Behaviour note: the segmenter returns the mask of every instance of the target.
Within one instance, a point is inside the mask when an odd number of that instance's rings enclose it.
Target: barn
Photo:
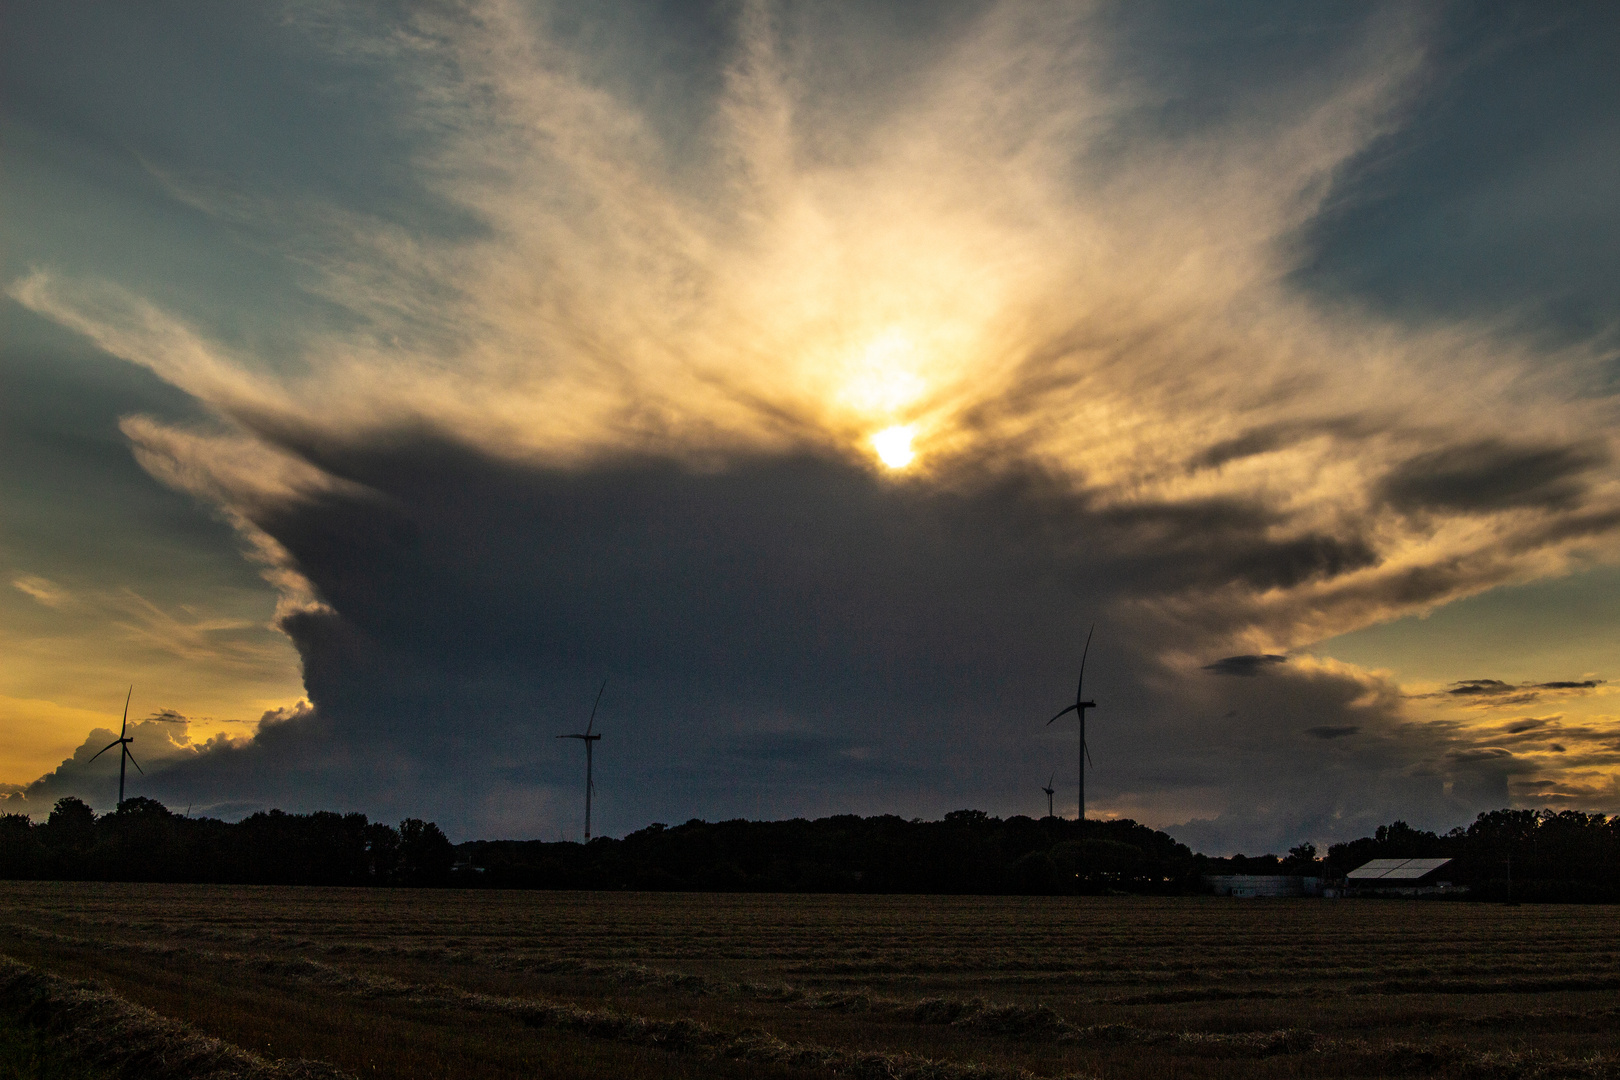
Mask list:
[[[1445,869],[1453,860],[1446,858],[1410,858],[1406,859],[1374,859],[1346,874],[1346,892],[1351,895],[1423,895],[1454,891],[1452,882],[1440,879],[1447,876]]]

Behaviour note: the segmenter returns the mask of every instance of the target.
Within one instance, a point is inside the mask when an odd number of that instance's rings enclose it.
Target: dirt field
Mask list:
[[[359,1077],[821,1077],[834,1076],[997,1077],[1620,1076],[1620,908],[1410,902],[1095,898],[968,898],[431,891],[0,883],[0,952],[54,975],[95,980],[105,989],[262,1055],[323,1060]]]

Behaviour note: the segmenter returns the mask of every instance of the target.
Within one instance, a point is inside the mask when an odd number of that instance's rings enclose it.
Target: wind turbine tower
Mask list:
[[[1048,784],[1041,789],[1048,796],[1048,817],[1055,817],[1053,801],[1055,790],[1052,786],[1053,781],[1055,778],[1055,773],[1049,776]]]
[[[605,679],[593,706],[585,733],[558,735],[558,739],[578,739],[583,741],[586,753],[587,773],[586,782],[584,838],[587,843],[590,839],[591,801],[594,788],[592,776],[592,757],[593,743],[601,739],[601,735],[591,733],[594,722],[594,717],[605,689]]]
[[[128,746],[133,741],[133,737],[127,735],[127,718],[129,703],[132,696],[132,684],[126,697],[120,733],[120,737],[92,756],[91,761],[116,746],[121,747],[120,756],[120,778],[118,804],[120,807],[124,801],[127,763],[135,763],[138,772],[144,775],[143,771],[135,760]]]
[[[1070,712],[1076,712],[1079,722],[1078,779],[1078,820],[1083,821],[1085,817],[1084,777],[1086,764],[1090,759],[1089,749],[1085,738],[1086,710],[1097,706],[1095,702],[1085,700],[1083,694],[1083,678],[1085,664],[1094,627],[1094,623],[1089,631],[1083,651],[1075,702],[1062,710],[1048,722],[1048,726]]]

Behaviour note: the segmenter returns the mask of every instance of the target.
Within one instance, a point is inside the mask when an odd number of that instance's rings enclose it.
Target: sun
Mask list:
[[[911,444],[915,435],[915,427],[908,425],[890,427],[871,435],[871,442],[880,460],[890,469],[901,469],[911,463],[916,454]]]

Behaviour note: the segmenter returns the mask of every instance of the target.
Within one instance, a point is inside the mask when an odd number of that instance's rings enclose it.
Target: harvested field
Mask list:
[[[42,973],[83,980],[268,1061],[313,1059],[360,1077],[975,1077],[1620,1077],[1620,909],[1383,901],[1241,901],[1200,898],[924,897],[364,890],[40,883],[0,883],[0,952]]]

